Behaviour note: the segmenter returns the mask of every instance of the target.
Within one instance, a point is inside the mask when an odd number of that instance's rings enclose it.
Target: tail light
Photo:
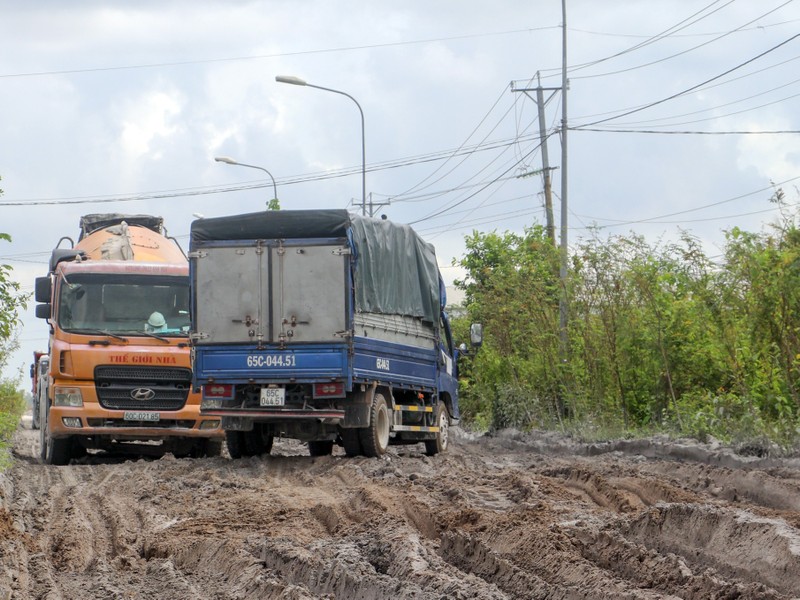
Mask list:
[[[230,399],[234,398],[234,393],[235,389],[233,384],[208,384],[203,386],[202,390],[203,398],[226,399]]]
[[[328,382],[326,383],[317,383],[313,385],[313,398],[340,398],[345,397],[344,383],[340,382]]]

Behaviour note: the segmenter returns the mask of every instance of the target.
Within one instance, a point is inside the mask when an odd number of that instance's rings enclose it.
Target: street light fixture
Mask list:
[[[366,216],[366,172],[365,149],[365,127],[364,114],[362,108],[356,99],[348,93],[334,89],[311,84],[300,78],[295,76],[288,76],[280,75],[275,78],[277,82],[314,88],[339,94],[347,97],[355,103],[360,113],[361,121],[362,163],[362,216]]]
[[[277,188],[275,180],[271,173],[265,168],[260,166],[247,164],[239,162],[229,157],[223,156],[218,156],[220,157],[215,157],[215,161],[224,163],[232,165],[244,166],[245,167],[257,169],[265,172],[269,176],[272,181],[274,193],[274,199],[277,200],[278,199],[277,192]],[[269,208],[269,201],[267,205]]]

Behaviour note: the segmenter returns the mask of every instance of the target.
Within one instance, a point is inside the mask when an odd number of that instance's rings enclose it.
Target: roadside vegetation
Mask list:
[[[26,306],[28,295],[21,293],[19,283],[10,280],[11,266],[0,263],[0,369],[6,366],[10,353],[16,349],[17,340],[16,335],[16,325],[18,321],[19,311]],[[9,459],[9,448],[12,435],[25,408],[25,400],[22,392],[17,389],[21,381],[0,378],[0,472],[7,466]],[[0,233],[0,242],[11,242],[10,236],[4,233]],[[0,196],[4,193],[0,189]]]
[[[731,228],[720,256],[706,256],[698,240],[685,232],[678,243],[650,243],[636,234],[595,237],[578,242],[571,251],[566,293],[568,321],[565,345],[562,341],[559,313],[560,286],[558,251],[539,225],[526,230],[524,235],[476,232],[467,238],[467,252],[459,263],[468,275],[456,284],[465,291],[466,314],[456,321],[456,338],[466,340],[469,322],[483,323],[484,347],[463,362],[462,412],[466,423],[482,431],[514,426],[521,429],[557,429],[589,440],[659,432],[705,439],[710,436],[756,453],[797,448],[800,432],[800,231],[796,214],[788,212],[781,189],[770,199],[781,208],[782,219],[760,234]]]

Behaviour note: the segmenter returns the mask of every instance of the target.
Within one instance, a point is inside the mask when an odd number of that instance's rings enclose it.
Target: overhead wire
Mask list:
[[[649,38],[653,36],[645,34],[632,34],[612,32],[605,32],[568,27],[568,31],[573,31],[575,32],[601,36],[631,38]],[[763,25],[756,26],[737,30],[738,32],[747,31],[764,30],[798,22],[800,19],[791,19],[784,21]],[[669,37],[706,37],[718,35],[725,32],[721,31],[713,32],[681,33],[673,33]]]
[[[718,41],[736,32],[740,29],[755,22],[793,2],[795,0],[786,0],[786,2],[754,19],[746,23],[739,28],[734,29],[717,37],[681,51],[649,62],[626,68],[608,72],[586,75],[571,76],[570,78],[575,80],[611,76],[636,70],[647,67],[676,58]]]
[[[178,61],[169,61],[132,65],[122,65],[103,67],[95,67],[13,73],[0,74],[0,79],[20,78],[115,71],[148,69],[181,66],[267,59],[328,53],[346,52],[353,51],[424,44],[435,42],[452,41],[485,37],[504,36],[560,28],[556,25],[493,32],[489,32],[404,41],[361,45],[268,54]]]
[[[790,58],[760,69],[757,69],[748,73],[706,86],[698,88],[696,91],[705,91],[730,84],[740,80],[760,74],[772,69],[782,66],[790,62],[800,59],[800,55]],[[640,108],[647,106],[645,104],[632,107],[627,107],[619,109],[586,115],[581,115],[572,118],[579,121],[592,118]]]
[[[576,128],[588,127],[592,127],[602,123],[618,119],[645,110],[687,94],[697,89],[706,84],[719,79],[745,66],[782,47],[800,37],[800,32],[790,37],[776,45],[741,63],[723,72],[690,87],[666,97],[649,103],[639,108],[630,110],[616,115],[577,126]]]
[[[449,157],[436,169],[419,182],[405,191],[393,197],[390,199],[401,198],[405,195],[420,189],[425,189],[441,180],[445,176],[452,172],[452,170],[445,174],[441,177],[425,187],[420,187],[443,168],[448,163],[450,159],[456,156],[464,148],[467,143],[489,117],[506,93],[506,87],[501,92],[501,93],[487,112],[477,125],[473,129],[457,149],[453,151],[453,156]],[[496,130],[499,124],[508,113],[507,111],[500,120],[481,141],[482,142],[494,131]]]
[[[271,181],[261,183],[246,183],[224,186],[210,186],[172,189],[130,194],[122,194],[95,196],[84,196],[38,199],[27,199],[19,201],[0,200],[0,208],[7,206],[25,206],[122,202],[177,197],[196,196],[241,191],[271,187]],[[367,165],[367,172],[371,172],[430,162],[451,157],[454,151],[448,150],[439,152]],[[282,186],[338,178],[361,172],[361,166],[328,171],[275,179]],[[518,138],[488,141],[482,146],[473,146],[461,151],[471,154],[512,146],[518,142]],[[532,134],[524,138],[534,140],[538,138],[538,134]]]
[[[675,31],[680,31],[694,24],[727,6],[736,0],[729,0],[727,3],[708,14],[698,19],[687,24],[691,19],[703,13],[722,0],[715,0],[698,11],[674,25],[659,33],[648,37],[645,41],[639,43],[629,48],[605,57],[584,63],[567,66],[567,72],[570,73],[611,60],[640,49],[667,37],[672,35]],[[549,68],[542,71],[560,71],[560,68]],[[553,74],[544,77],[553,77],[557,75]]]
[[[603,225],[599,227],[604,227],[635,224],[645,224],[654,222],[658,219],[662,219],[675,216],[687,214],[726,204],[752,196],[773,190],[776,188],[795,181],[800,180],[800,175],[775,183],[772,183],[768,186],[743,194],[723,200],[683,210],[645,218],[621,221],[613,225]],[[585,218],[602,221],[608,221],[609,219],[585,215],[581,215]]]
[[[700,114],[716,110],[769,94],[776,91],[800,82],[800,79],[795,79],[791,81],[767,90],[764,90],[746,97],[737,99],[726,103],[705,108],[698,110],[680,114],[654,118],[649,120],[631,123],[618,123],[617,126],[639,126],[651,124],[654,127],[662,127],[672,126],[672,124],[655,125],[656,121],[662,121]],[[796,95],[792,95],[773,102],[776,103],[793,98]],[[766,104],[753,107],[746,110],[754,110],[770,104]],[[720,118],[729,115],[715,115],[714,119]],[[730,113],[734,115],[739,113]]]

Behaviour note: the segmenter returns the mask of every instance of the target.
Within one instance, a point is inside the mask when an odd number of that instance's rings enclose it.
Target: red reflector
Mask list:
[[[328,383],[314,384],[314,388],[313,393],[314,397],[343,397],[345,394],[343,382],[332,382]]]
[[[210,384],[203,387],[203,397],[208,398],[232,398],[234,394],[234,386],[231,384]]]

